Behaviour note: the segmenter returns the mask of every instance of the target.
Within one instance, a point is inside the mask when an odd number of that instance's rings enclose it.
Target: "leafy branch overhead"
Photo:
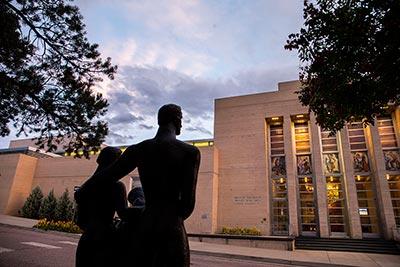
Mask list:
[[[85,25],[78,8],[67,3],[63,0],[50,0],[46,1],[24,0],[11,1],[7,0],[0,0],[0,77],[0,136],[8,136],[12,124],[17,130],[19,134],[37,134],[40,148],[46,148],[51,151],[55,150],[60,143],[67,152],[73,152],[83,151],[84,156],[88,156],[90,150],[98,148],[103,141],[108,132],[107,123],[101,120],[101,116],[105,114],[108,104],[102,95],[93,91],[93,86],[105,77],[113,79],[117,67],[112,65],[110,57],[103,61],[98,50],[98,45],[89,43],[86,37]]]
[[[300,75],[302,87],[298,94],[302,104],[308,106],[310,111],[315,113],[318,124],[323,128],[334,132],[341,129],[348,122],[362,120],[367,123],[373,123],[374,117],[384,114],[389,106],[396,106],[400,104],[400,0],[318,0],[310,2],[306,0],[304,4],[304,26],[299,33],[289,35],[285,48],[291,50],[297,50],[299,58],[302,64]]]

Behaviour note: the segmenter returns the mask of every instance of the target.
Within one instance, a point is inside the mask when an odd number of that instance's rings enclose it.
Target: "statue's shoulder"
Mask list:
[[[152,139],[148,139],[143,141],[142,141],[138,143],[134,144],[131,145],[126,148],[128,150],[137,150],[142,148],[150,144],[154,143],[154,140]]]
[[[176,140],[179,145],[180,146],[187,152],[189,153],[198,154],[200,153],[199,149],[197,147],[182,141],[178,140]]]

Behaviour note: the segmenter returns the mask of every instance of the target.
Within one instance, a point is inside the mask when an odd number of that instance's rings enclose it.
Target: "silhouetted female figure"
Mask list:
[[[99,183],[91,183],[89,178],[74,195],[78,206],[78,216],[77,220],[78,224],[84,231],[79,241],[76,253],[76,267],[87,266],[113,266],[114,258],[114,232],[113,219],[116,210],[120,217],[125,211],[127,206],[126,191],[124,184],[118,181],[106,185]],[[95,172],[96,174],[117,160],[121,154],[120,149],[113,147],[106,147],[100,153],[97,159],[98,167]]]

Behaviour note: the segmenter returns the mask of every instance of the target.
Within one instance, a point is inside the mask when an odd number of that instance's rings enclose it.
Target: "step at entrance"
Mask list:
[[[365,239],[359,240],[355,239],[329,238],[300,237],[299,237],[295,241],[295,248],[298,249],[321,250],[336,251],[343,251],[360,252],[371,253],[392,254],[396,254],[400,255],[400,250],[397,243],[393,241],[389,241],[382,239]]]

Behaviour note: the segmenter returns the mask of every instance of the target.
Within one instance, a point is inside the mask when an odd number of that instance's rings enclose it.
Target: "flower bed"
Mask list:
[[[246,235],[259,236],[261,235],[261,231],[254,227],[250,228],[234,227],[235,228],[227,227],[223,227],[222,230],[221,234],[234,235]]]
[[[55,221],[44,219],[40,219],[37,224],[32,227],[44,230],[52,230],[65,232],[72,233],[82,233],[82,231],[74,222],[70,221]]]

